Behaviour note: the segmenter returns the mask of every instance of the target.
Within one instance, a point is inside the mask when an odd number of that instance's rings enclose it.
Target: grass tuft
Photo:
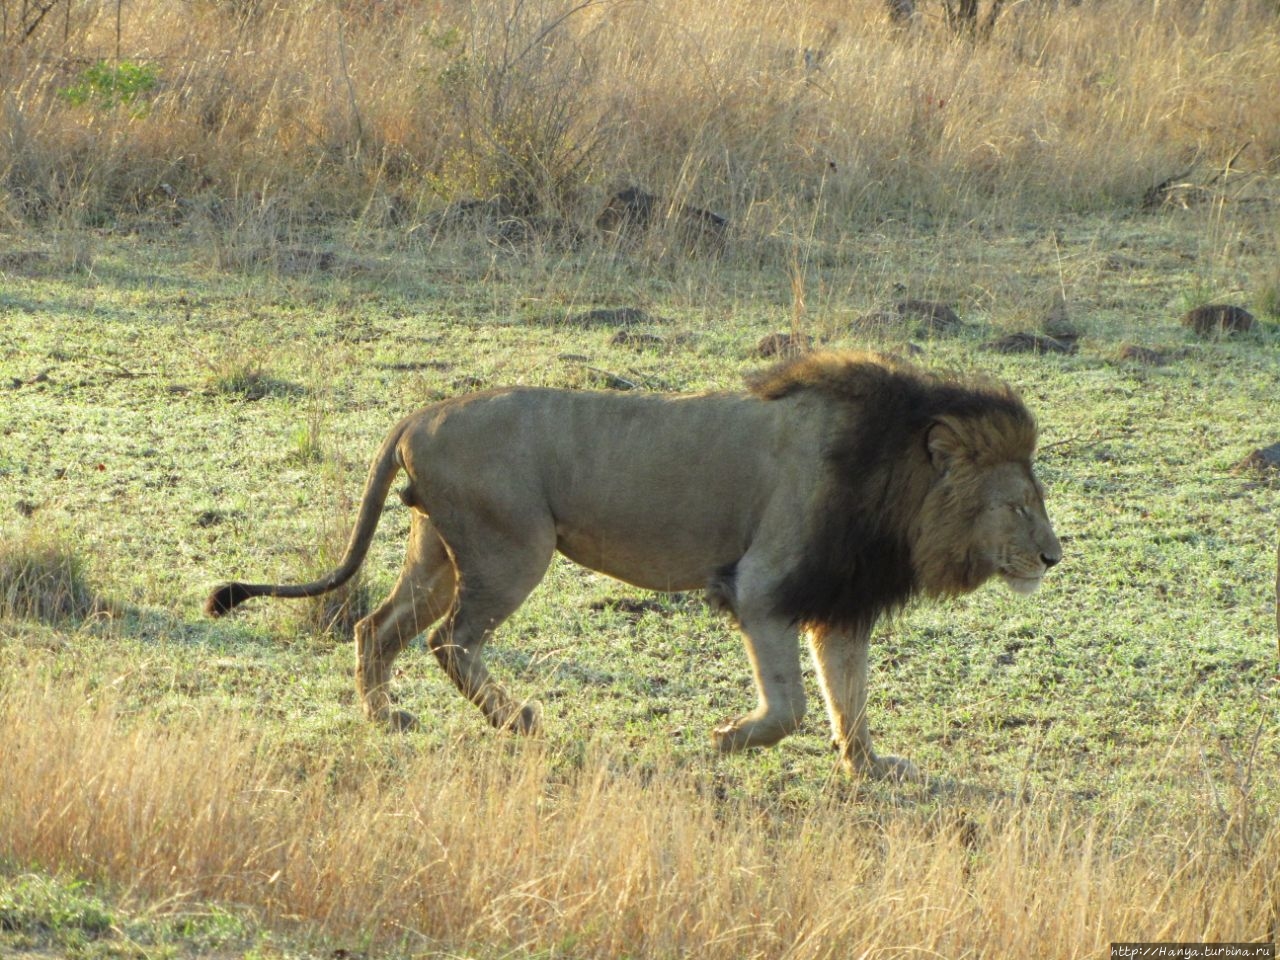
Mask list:
[[[256,401],[269,397],[297,396],[303,392],[301,386],[273,376],[256,351],[233,350],[220,356],[206,359],[208,390],[212,393],[249,401]]]
[[[1257,305],[1262,314],[1273,321],[1280,321],[1280,261],[1271,258],[1261,273],[1256,297]],[[1280,222],[1277,222],[1275,233],[1275,245],[1280,248]]]
[[[326,635],[343,641],[354,638],[354,625],[370,613],[373,607],[372,596],[362,572],[358,572],[351,580],[334,590],[320,596],[299,602],[297,616],[301,629],[315,635]],[[335,534],[324,537],[314,555],[317,574],[327,572],[336,566],[346,543],[345,537]]]
[[[37,620],[54,624],[65,624],[85,620],[102,608],[87,580],[85,561],[79,552],[60,534],[29,527],[19,533],[0,538],[0,618]]]

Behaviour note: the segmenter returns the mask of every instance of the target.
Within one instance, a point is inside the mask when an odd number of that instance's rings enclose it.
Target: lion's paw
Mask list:
[[[541,705],[536,701],[528,701],[521,706],[518,711],[514,712],[505,724],[506,729],[524,736],[538,736],[541,731]]]
[[[870,770],[866,771],[871,777],[901,784],[922,782],[924,778],[915,764],[911,761],[905,758],[889,755],[875,757]]]
[[[397,733],[407,733],[416,730],[419,724],[417,717],[411,712],[396,709],[389,711],[387,715],[387,720],[390,730]]]
[[[743,748],[746,744],[746,735],[739,719],[732,719],[724,722],[712,729],[710,736],[714,749],[722,753],[734,752]]]

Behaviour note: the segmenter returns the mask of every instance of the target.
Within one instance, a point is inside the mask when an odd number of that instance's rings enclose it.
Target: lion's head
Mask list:
[[[1034,423],[990,412],[970,418],[939,417],[928,432],[929,461],[936,478],[922,505],[920,528],[916,536],[917,565],[923,590],[935,595],[969,592],[996,574],[1014,591],[1026,595],[1037,590],[1046,571],[1061,560],[1062,551],[1047,514],[1041,487],[1032,470],[1030,459],[1035,443]]]
[[[780,588],[778,606],[793,618],[815,625],[867,625],[882,613],[896,609],[916,595],[945,596],[970,592],[996,574],[1018,593],[1034,592],[1046,571],[1061,559],[1061,548],[1045,510],[1042,490],[1030,466],[1037,435],[1036,422],[1017,395],[1003,383],[952,380],[880,357],[844,354],[813,354],[775,366],[750,382],[754,393],[768,400],[810,391],[822,404],[834,404],[841,412],[826,451],[827,475],[824,494],[811,519],[803,559]]]

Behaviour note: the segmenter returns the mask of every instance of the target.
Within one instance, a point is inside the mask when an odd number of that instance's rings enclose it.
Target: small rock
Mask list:
[[[596,220],[596,227],[604,236],[625,241],[669,221],[674,228],[674,234],[685,248],[691,251],[698,249],[716,251],[723,248],[727,239],[729,224],[728,218],[714,212],[678,202],[674,202],[633,186],[618,191],[611,196]]]
[[[1267,472],[1280,470],[1280,441],[1267,447],[1256,449],[1239,462],[1235,468],[1236,472],[1256,472],[1263,471]]]
[[[657,218],[662,198],[636,187],[629,187],[618,191],[611,196],[596,220],[596,228],[603,234],[619,234],[630,228],[647,230]]]
[[[579,326],[594,326],[627,327],[640,325],[651,321],[650,315],[642,309],[633,307],[623,307],[621,308],[599,308],[573,315],[567,318],[568,323]]]
[[[48,383],[52,380],[49,375],[50,370],[46,369],[24,380],[14,380],[13,383],[15,387],[25,386]]]
[[[1166,356],[1159,350],[1132,344],[1123,344],[1120,349],[1118,355],[1120,360],[1148,366],[1163,366],[1167,361]]]
[[[1245,309],[1235,305],[1225,304],[1209,304],[1197,307],[1187,312],[1181,319],[1181,324],[1192,329],[1197,335],[1209,337],[1250,331],[1254,324],[1254,317]]]
[[[613,346],[628,346],[636,348],[658,348],[665,345],[665,339],[657,334],[635,331],[623,328],[614,333],[608,342]]]
[[[1024,332],[1018,332],[981,344],[982,349],[1003,353],[1035,353],[1039,354],[1050,353],[1073,354],[1078,349],[1074,337],[1055,338],[1046,335]]]
[[[1102,264],[1104,269],[1115,272],[1128,271],[1138,269],[1144,266],[1143,262],[1136,258],[1116,253],[1112,253],[1105,257]]]
[[[918,321],[917,325],[912,332],[920,336],[938,336],[954,333],[962,329],[963,323],[952,307],[942,302],[919,299],[907,299],[896,302],[887,308],[874,311],[858,318],[853,325],[867,332],[884,332],[912,321]]]
[[[805,334],[794,334],[783,332],[776,332],[765,335],[757,344],[755,349],[756,355],[764,358],[773,357],[790,357],[806,352],[812,348],[813,338]]]
[[[913,299],[907,299],[894,304],[894,310],[902,319],[917,319],[921,321],[918,333],[943,333],[952,332],[962,327],[962,322],[952,307],[942,302]]]

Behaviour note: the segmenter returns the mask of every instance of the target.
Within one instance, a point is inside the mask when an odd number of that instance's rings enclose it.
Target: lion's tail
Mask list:
[[[204,610],[209,617],[222,617],[248,599],[261,596],[300,598],[316,596],[334,590],[352,578],[365,560],[392,484],[402,466],[397,453],[397,446],[409,422],[407,418],[388,434],[370,466],[357,519],[338,567],[318,580],[302,584],[256,584],[237,582],[224,583],[214,589],[205,603]]]

